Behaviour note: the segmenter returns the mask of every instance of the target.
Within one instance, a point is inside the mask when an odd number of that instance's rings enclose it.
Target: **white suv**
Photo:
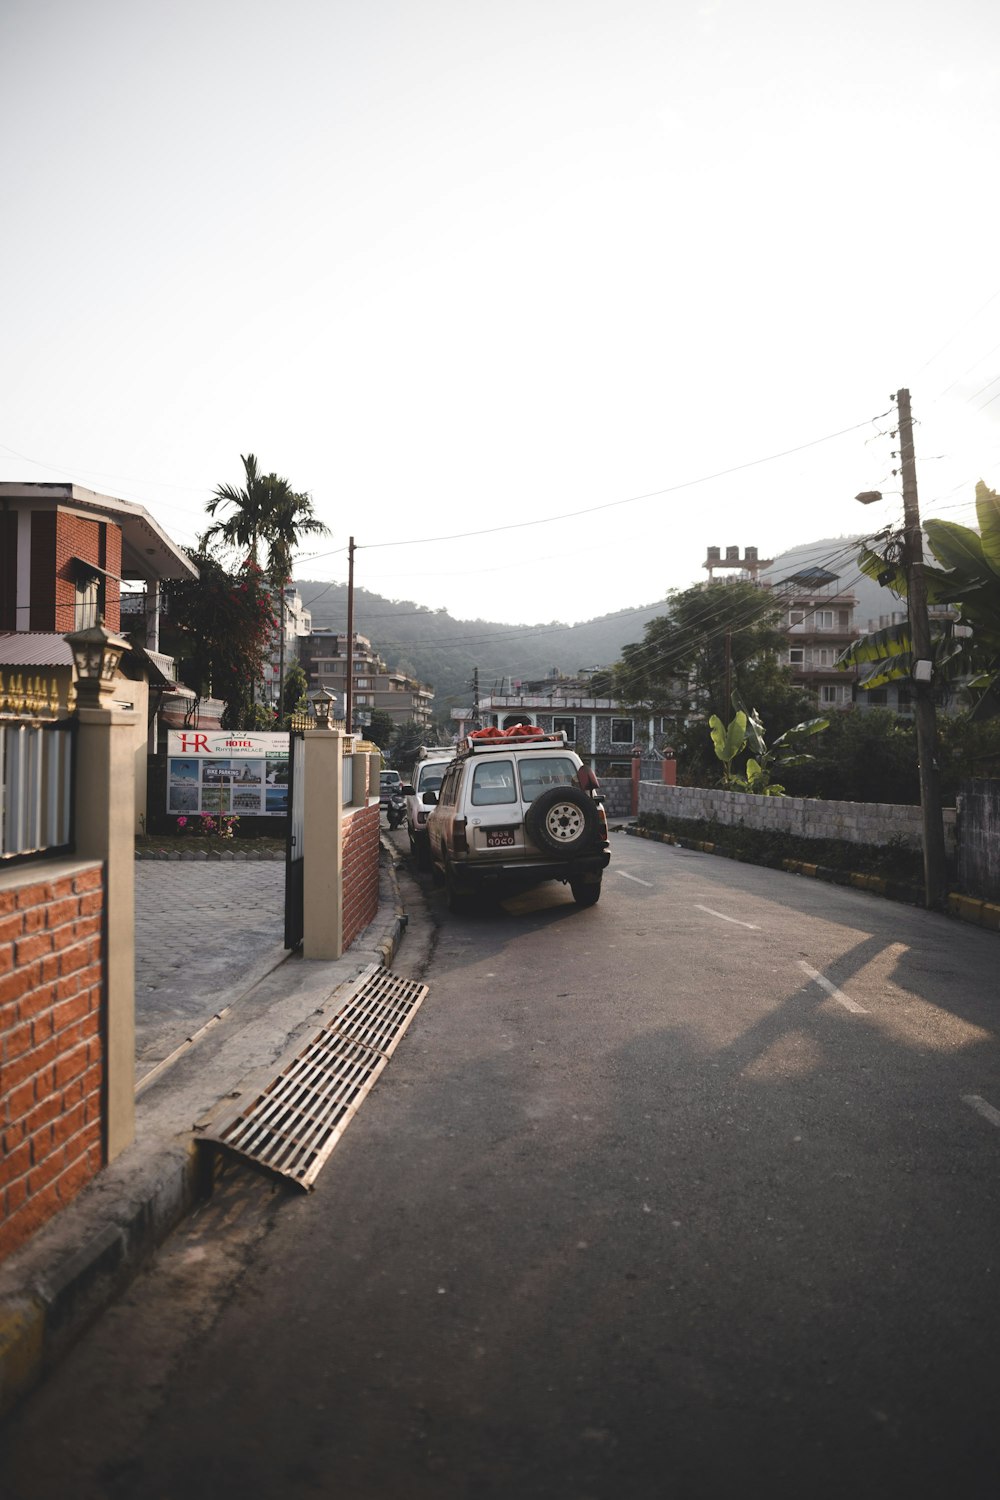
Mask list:
[[[432,870],[445,883],[451,908],[459,910],[476,891],[513,885],[533,885],[553,878],[569,884],[578,906],[592,906],[600,897],[603,871],[610,861],[607,822],[592,773],[585,769],[579,756],[567,748],[565,733],[484,738],[471,735],[446,771],[427,824]]]
[[[436,794],[441,786],[445,769],[455,756],[455,747],[422,747],[420,757],[412,770],[410,779],[402,788],[406,801],[406,821],[410,847],[420,868],[428,868],[427,822],[435,796],[429,802],[425,801],[426,794]]]

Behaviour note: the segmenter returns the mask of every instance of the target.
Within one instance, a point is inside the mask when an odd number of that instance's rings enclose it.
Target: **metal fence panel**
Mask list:
[[[73,847],[72,782],[75,721],[65,719],[50,721],[0,720],[0,861],[65,851]]]

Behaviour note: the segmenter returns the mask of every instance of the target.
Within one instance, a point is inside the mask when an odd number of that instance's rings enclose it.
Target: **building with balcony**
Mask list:
[[[793,681],[814,695],[821,710],[849,707],[853,701],[855,674],[840,671],[835,665],[843,651],[860,634],[855,619],[857,596],[844,585],[838,575],[816,565],[784,578],[772,587],[774,602],[782,608],[789,645],[780,660],[790,668]]]
[[[286,673],[290,665],[300,660],[300,647],[309,637],[312,631],[311,614],[304,605],[295,583],[285,585],[283,599],[279,590],[271,590],[273,612],[278,622],[274,632],[268,661],[265,666],[262,701],[272,707],[280,703],[282,662]],[[282,632],[284,636],[284,649],[282,653]]]
[[[458,738],[474,728],[492,726],[505,730],[519,723],[535,725],[546,732],[564,732],[571,747],[600,777],[630,777],[634,751],[642,745],[644,754],[658,756],[666,741],[663,718],[630,710],[611,698],[591,696],[588,692],[588,674],[566,678],[555,672],[546,678],[533,681],[512,682],[508,691],[497,690],[481,696],[475,708],[451,710]]]
[[[371,721],[372,713],[378,710],[388,713],[397,725],[412,721],[429,730],[432,720],[433,688],[388,667],[368,638],[355,632],[352,645],[353,713],[354,727],[362,729]],[[321,688],[332,693],[337,700],[336,714],[342,717],[345,712],[348,638],[346,633],[329,630],[315,630],[300,641],[300,659],[308,677],[310,693]]]

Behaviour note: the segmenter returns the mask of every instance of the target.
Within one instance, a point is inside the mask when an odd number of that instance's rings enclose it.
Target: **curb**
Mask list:
[[[199,1159],[192,1141],[187,1148],[175,1148],[144,1169],[137,1179],[121,1162],[106,1167],[94,1182],[78,1249],[51,1269],[44,1264],[44,1242],[24,1247],[28,1264],[22,1291],[0,1295],[0,1419],[12,1409],[65,1354],[74,1341],[111,1301],[124,1290],[155,1249],[204,1195]]]
[[[130,1161],[138,1142],[100,1171],[77,1199],[39,1229],[36,1235],[0,1266],[0,1421],[44,1378],[91,1323],[120,1295],[162,1242],[209,1193],[209,1175],[193,1134],[173,1139],[148,1160]],[[397,952],[408,921],[401,902],[394,857],[380,860],[380,900],[370,939],[364,933],[348,952],[370,952],[387,968]],[[258,983],[290,956],[282,951],[282,957],[252,981]],[[336,986],[331,995],[353,981],[349,979]],[[68,1253],[62,1248],[67,1242],[76,1246]]]
[[[918,887],[866,873],[845,871],[791,859],[785,859],[762,867],[772,868],[866,891],[906,904],[923,907],[923,891]],[[989,930],[1000,931],[1000,904],[949,892],[946,898],[946,913]],[[631,836],[737,860],[741,857],[714,843],[698,841],[684,836],[658,832],[629,825],[623,830]]]

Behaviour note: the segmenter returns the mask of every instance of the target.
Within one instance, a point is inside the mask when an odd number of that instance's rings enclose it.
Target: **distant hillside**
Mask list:
[[[486,691],[508,679],[541,678],[553,669],[572,675],[582,668],[611,665],[626,644],[642,639],[644,624],[663,612],[663,602],[617,612],[575,625],[554,622],[526,625],[453,619],[446,610],[432,610],[409,601],[395,601],[359,588],[355,590],[354,629],[369,639],[391,667],[402,670],[435,688],[435,712],[470,702],[474,670],[478,667],[481,690]],[[314,627],[346,631],[347,584],[296,580],[298,591],[312,615]]]

